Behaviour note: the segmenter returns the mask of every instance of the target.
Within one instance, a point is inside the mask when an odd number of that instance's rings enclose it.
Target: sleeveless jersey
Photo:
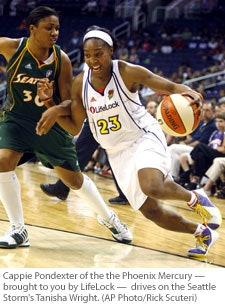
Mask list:
[[[120,74],[118,66],[118,60],[112,60],[112,73],[111,77],[102,94],[100,93],[93,88],[91,84],[91,70],[86,68],[83,78],[83,87],[82,91],[83,103],[86,110],[91,130],[97,142],[109,152],[113,153],[124,149],[137,140],[146,133],[153,131],[153,126],[158,125],[157,120],[146,111],[139,98],[138,92],[132,93],[127,89]]]
[[[21,118],[28,118],[37,122],[40,118],[42,114],[46,109],[43,102],[40,102],[37,93],[37,84],[38,80],[47,77],[50,81],[55,79],[55,84],[57,84],[57,79],[60,72],[61,55],[59,46],[54,45],[52,49],[52,53],[47,63],[40,63],[31,52],[28,47],[28,38],[22,38],[21,42],[19,47],[8,63],[7,68],[7,97],[3,107],[3,111],[8,111],[17,117],[17,115]],[[57,87],[54,98],[54,102],[57,104],[60,98]]]
[[[44,166],[49,167],[59,166],[71,170],[80,171],[79,167],[75,147],[72,136],[56,123],[53,126],[47,134],[40,136],[36,134],[36,124],[40,119],[42,114],[46,109],[45,105],[39,101],[37,94],[37,83],[39,79],[46,77],[50,80],[54,80],[55,87],[54,102],[57,103],[57,97],[60,98],[58,87],[58,79],[60,71],[61,57],[60,47],[55,45],[48,59],[45,63],[40,63],[28,49],[28,38],[23,38],[16,52],[9,62],[7,68],[7,91],[8,93],[6,102],[3,106],[3,117],[0,123],[0,148],[7,148],[18,152],[33,153],[37,156]],[[26,162],[26,156],[24,156],[24,162]]]

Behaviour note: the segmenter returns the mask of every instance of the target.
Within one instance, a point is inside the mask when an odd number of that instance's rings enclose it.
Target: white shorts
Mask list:
[[[154,168],[159,170],[163,173],[165,177],[169,174],[170,170],[171,160],[170,154],[166,144],[165,137],[161,130],[156,132],[158,134],[149,133],[145,134],[139,139],[128,147],[127,150],[123,150],[112,154],[108,153],[110,164],[112,168],[117,181],[120,187],[127,198],[130,204],[134,210],[138,210],[143,204],[146,201],[147,197],[142,191],[140,187],[138,176],[138,170],[145,168]]]

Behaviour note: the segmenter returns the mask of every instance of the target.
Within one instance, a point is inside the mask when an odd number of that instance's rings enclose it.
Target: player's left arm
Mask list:
[[[183,84],[179,84],[162,77],[139,65],[135,65],[128,63],[122,63],[120,71],[124,81],[128,89],[131,89],[137,85],[141,84],[150,88],[155,91],[160,93],[169,95],[174,93],[185,94],[191,97],[193,101],[190,103],[192,104],[196,103],[200,105],[203,98],[201,94],[195,91],[188,86]]]

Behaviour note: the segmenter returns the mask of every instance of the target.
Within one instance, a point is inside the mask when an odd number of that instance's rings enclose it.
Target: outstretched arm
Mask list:
[[[176,93],[189,95],[192,99],[191,105],[192,104],[196,103],[200,109],[201,107],[202,99],[203,99],[202,95],[194,90],[188,86],[181,84],[175,83],[169,80],[158,75],[153,73],[146,68],[139,65],[134,65],[126,62],[120,61],[119,66],[120,72],[124,81],[126,85],[129,90],[133,91],[137,90],[140,83],[148,87],[157,92],[168,95]]]

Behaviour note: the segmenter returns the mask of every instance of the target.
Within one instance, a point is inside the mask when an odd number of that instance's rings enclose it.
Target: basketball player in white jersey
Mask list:
[[[170,158],[167,147],[165,137],[156,119],[149,114],[139,100],[138,92],[139,84],[149,87],[153,90],[167,95],[175,93],[187,94],[201,107],[201,95],[194,91],[190,87],[172,82],[154,74],[142,66],[134,65],[124,61],[111,59],[116,47],[116,40],[108,30],[103,28],[96,29],[87,31],[83,39],[84,59],[89,68],[82,72],[74,79],[72,87],[71,117],[64,117],[63,127],[71,134],[76,135],[80,131],[85,117],[88,117],[91,130],[98,143],[107,151],[111,166],[118,182],[134,210],[139,210],[147,218],[159,226],[168,230],[192,234],[196,237],[196,246],[188,251],[188,255],[192,257],[200,257],[205,256],[212,245],[218,238],[218,233],[214,230],[221,225],[221,214],[205,195],[186,190],[172,180],[170,173]],[[179,214],[164,207],[160,200],[174,200],[186,202],[190,208],[201,216],[203,224],[193,222],[184,218]],[[36,132],[40,136],[48,132],[57,116],[55,109],[60,105],[48,109],[37,125]],[[38,92],[41,99],[46,99],[52,96],[51,86],[45,78],[38,86]],[[100,218],[99,221],[104,225],[104,220]]]

